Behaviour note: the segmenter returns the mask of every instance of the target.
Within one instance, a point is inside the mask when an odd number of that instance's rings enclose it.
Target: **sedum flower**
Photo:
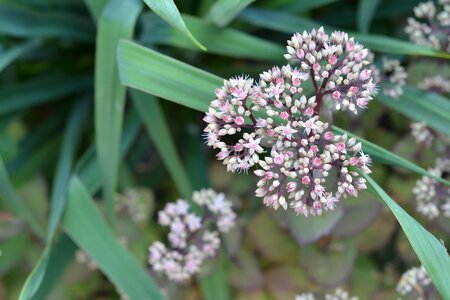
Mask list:
[[[424,176],[415,184],[417,185],[413,188],[413,192],[417,205],[417,211],[431,219],[435,219],[441,214],[450,219],[450,187],[428,176]],[[450,172],[450,158],[437,158],[435,167],[428,171],[439,178],[445,174]]]
[[[296,296],[295,300],[358,300],[359,298],[354,296],[350,296],[348,292],[340,288],[337,288],[333,293],[329,294],[328,293],[321,295],[316,295],[311,293],[307,293]]]
[[[247,173],[250,168],[256,167],[255,173],[260,179],[257,185],[256,196],[263,198],[263,203],[275,209],[288,207],[305,216],[314,215],[321,215],[323,211],[332,210],[341,197],[356,196],[358,191],[366,188],[366,181],[360,177],[360,173],[370,173],[370,157],[361,151],[361,143],[344,135],[335,135],[330,131],[329,124],[320,120],[319,115],[323,96],[327,95],[333,99],[337,108],[345,108],[356,113],[356,107],[364,108],[375,90],[370,69],[365,60],[367,51],[343,33],[337,32],[328,37],[321,28],[310,33],[296,34],[288,43],[288,53],[303,53],[296,58],[287,55],[288,59],[300,61],[300,68],[290,66],[274,67],[262,73],[258,82],[250,78],[241,76],[225,81],[223,87],[216,90],[216,99],[212,101],[204,120],[208,124],[204,130],[208,146],[220,150],[216,157],[227,166],[227,171]],[[311,78],[316,87],[316,95],[308,99],[303,93],[302,83]],[[322,64],[329,74],[319,73]]]
[[[376,80],[380,83],[383,89],[384,94],[395,99],[403,94],[403,87],[405,86],[408,75],[404,67],[401,65],[399,60],[395,59],[389,59],[383,56],[382,69],[374,72]]]
[[[421,144],[428,146],[430,146],[434,140],[434,136],[430,129],[425,122],[414,122],[410,124],[411,128],[411,133],[416,143]]]
[[[431,279],[423,266],[415,267],[408,270],[403,274],[396,288],[397,292],[403,296],[412,297],[418,300],[422,300],[431,299],[426,296],[432,294],[435,288],[432,283]]]
[[[450,0],[439,0],[436,4],[432,1],[421,3],[414,8],[414,12],[415,18],[408,18],[408,24],[405,28],[405,32],[409,34],[410,40],[420,45],[424,45],[445,51],[450,52]]]
[[[193,199],[194,203],[199,206],[202,211],[202,217],[191,211],[191,207],[186,200],[180,199],[173,203],[167,204],[163,210],[159,212],[158,217],[159,225],[171,228],[168,235],[169,247],[159,241],[154,242],[149,248],[149,263],[154,271],[164,275],[170,280],[177,282],[183,282],[189,279],[193,275],[199,272],[202,265],[206,259],[214,256],[220,246],[220,234],[228,232],[234,225],[236,216],[232,209],[232,203],[225,198],[224,194],[218,194],[212,190],[208,189],[193,193]]]
[[[450,93],[450,80],[441,75],[436,75],[434,76],[428,76],[423,79],[418,85],[420,88],[426,90],[441,94],[443,94]]]
[[[368,50],[358,43],[345,32],[337,31],[333,32],[330,36],[324,32],[323,27],[318,30],[314,29],[308,34],[305,30],[302,34],[298,33],[294,34],[288,42],[286,59],[299,64],[302,70],[310,75],[316,94],[319,104],[324,97],[331,100],[337,110],[348,110],[356,114],[358,108],[366,108],[368,102],[373,99],[376,90],[376,86],[373,80],[372,72],[368,58]]]

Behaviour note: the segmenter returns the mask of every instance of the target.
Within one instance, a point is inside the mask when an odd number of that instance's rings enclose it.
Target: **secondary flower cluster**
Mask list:
[[[347,300],[356,300],[360,299],[358,297],[350,296],[348,292],[340,288],[338,288],[331,294],[316,295],[311,293],[307,293],[296,296],[295,300]]]
[[[431,279],[423,266],[415,267],[410,269],[403,274],[396,288],[397,292],[403,296],[416,297],[413,299],[423,299],[421,300],[432,299],[425,296],[430,295],[435,289],[432,283]]]
[[[215,255],[220,245],[220,234],[228,232],[234,225],[236,216],[232,209],[232,203],[226,199],[224,194],[218,194],[209,188],[208,190],[202,190],[193,194],[193,201],[202,211],[201,217],[194,213],[186,200],[179,199],[176,202],[167,204],[163,210],[158,213],[158,221],[161,226],[166,226],[170,227],[170,231],[168,235],[169,247],[159,241],[154,242],[149,248],[149,263],[154,271],[164,275],[170,280],[177,282],[182,282],[187,280],[194,274],[199,272],[202,264],[206,259]]]
[[[379,82],[383,89],[384,94],[393,98],[397,98],[403,94],[403,87],[405,86],[408,75],[404,67],[401,65],[399,60],[395,59],[389,59],[383,56],[382,66],[380,70],[376,68],[374,70],[374,77],[377,82]]]
[[[438,6],[432,1],[421,3],[413,9],[416,19],[412,17],[408,18],[408,24],[405,29],[405,32],[410,35],[410,40],[420,45],[424,45],[445,51],[450,52],[450,0],[438,0]]]
[[[426,90],[441,94],[443,94],[450,93],[450,80],[441,75],[435,75],[433,76],[428,76],[423,79],[418,85],[420,88]]]
[[[366,182],[359,173],[370,173],[370,157],[362,152],[360,143],[346,135],[336,135],[329,129],[329,124],[319,119],[320,109],[324,96],[329,96],[337,109],[347,109],[356,113],[356,107],[365,108],[375,91],[371,69],[366,60],[367,50],[343,33],[334,31],[329,38],[321,28],[310,33],[295,34],[288,43],[288,59],[300,62],[301,69],[286,65],[280,68],[276,66],[260,75],[260,79],[256,84],[253,79],[242,76],[225,81],[223,87],[216,90],[216,99],[212,101],[204,120],[207,124],[205,131],[208,146],[220,151],[216,157],[227,166],[227,170],[233,172],[247,172],[253,166],[259,167],[254,173],[261,178],[257,185],[256,196],[263,198],[266,205],[278,209],[281,205],[285,210],[289,206],[302,216],[319,215],[325,210],[332,210],[341,196],[356,196],[358,191],[366,188]],[[308,98],[304,95],[302,85],[307,79],[311,79],[315,88],[315,96]]]
[[[413,193],[417,202],[417,211],[431,219],[435,219],[441,214],[446,217],[450,218],[450,186],[444,184],[431,177],[423,176],[416,184],[416,185],[413,189]],[[438,177],[442,177],[443,174],[450,174],[450,158],[437,158],[435,167],[429,170],[430,173]]]

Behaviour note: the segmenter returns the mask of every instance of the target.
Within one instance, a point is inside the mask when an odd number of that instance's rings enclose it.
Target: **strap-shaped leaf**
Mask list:
[[[64,229],[74,242],[91,257],[99,266],[102,271],[116,287],[119,291],[124,292],[131,299],[135,300],[148,299],[152,299],[156,300],[164,298],[150,277],[137,263],[134,259],[118,242],[99,211],[89,193],[78,177],[74,177],[71,181],[69,189],[69,200],[65,212],[63,221]]]
[[[31,39],[31,40],[21,43],[12,47],[6,51],[0,51],[0,72],[4,70],[8,65],[21,56],[32,50],[33,50],[42,45],[42,41],[39,39]]]
[[[357,23],[359,31],[365,34],[369,32],[370,25],[374,16],[375,16],[376,10],[380,2],[380,0],[359,0],[358,2],[357,19]]]
[[[194,36],[190,31],[183,20],[173,0],[166,0],[162,1],[158,0],[144,0],[145,3],[158,15],[168,23],[172,26],[177,29],[181,32],[193,42],[196,46],[202,50],[207,50]]]
[[[92,43],[94,40],[94,27],[88,18],[84,18],[77,15],[59,11],[38,10],[30,9],[24,6],[16,5],[0,4],[0,33],[9,36],[27,38],[34,38],[38,37],[47,38],[54,38],[71,39],[79,42]]]
[[[450,135],[450,100],[438,94],[422,90],[412,86],[404,86],[404,92],[398,99],[394,99],[385,95],[381,91],[377,98],[377,100],[389,107],[417,121],[422,121],[431,127],[447,135]]]
[[[208,52],[227,56],[254,59],[259,59],[269,61],[280,61],[284,60],[283,55],[286,49],[281,45],[259,38],[238,30],[227,28],[218,28],[203,20],[193,16],[187,15],[183,15],[184,20],[196,37],[208,48]],[[143,17],[143,21],[156,25],[150,26],[146,26],[149,28],[143,32],[140,38],[143,42],[149,42],[164,45],[168,45],[188,49],[197,50],[186,36],[178,31],[171,28],[162,22],[154,19],[156,16],[146,13]],[[152,28],[156,28],[165,34],[155,34]]]
[[[73,160],[80,141],[85,118],[88,105],[88,101],[78,101],[75,105],[68,120],[64,136],[61,150],[54,179],[53,188],[51,198],[51,209],[49,217],[49,222],[46,240],[46,246],[42,255],[38,263],[27,279],[20,293],[20,299],[33,299],[36,293],[41,285],[46,273],[52,253],[52,242],[62,215],[67,199],[67,188],[72,171]]]
[[[186,199],[190,199],[192,195],[192,188],[188,177],[184,167],[178,154],[165,117],[160,105],[159,100],[153,96],[136,90],[132,90],[131,94],[134,105],[140,116],[153,143],[156,147],[165,165],[172,177],[181,195]]]
[[[103,181],[103,195],[106,201],[108,217],[113,225],[115,221],[114,203],[113,199],[117,184],[118,173],[120,140],[123,118],[123,113],[125,102],[125,88],[121,84],[118,75],[116,60],[116,52],[117,42],[122,38],[131,38],[137,18],[142,8],[140,0],[110,0],[104,9],[99,20],[96,47],[95,76],[95,128],[97,152]]]
[[[208,18],[211,22],[220,27],[224,27],[228,25],[243,9],[256,0],[217,0],[211,7],[208,14]]]
[[[240,18],[251,24],[265,28],[291,34],[300,31],[314,29],[324,25],[314,21],[284,12],[278,12],[270,11],[254,8],[248,8],[241,13]],[[367,47],[375,51],[385,53],[400,54],[430,56],[450,59],[450,54],[425,46],[418,45],[413,43],[385,36],[372,34],[370,35],[347,32],[352,36]],[[337,29],[329,26],[324,26],[327,31],[332,31]]]
[[[430,276],[434,284],[444,299],[450,299],[450,258],[444,245],[405,211],[369,176],[364,174],[371,192],[375,196],[383,201],[389,208],[397,219],[406,235],[419,259],[422,263]]]

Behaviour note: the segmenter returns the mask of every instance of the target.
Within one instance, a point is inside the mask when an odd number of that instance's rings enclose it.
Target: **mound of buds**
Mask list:
[[[358,297],[350,296],[348,292],[340,288],[337,288],[334,292],[330,294],[316,295],[311,293],[307,293],[296,296],[295,300],[356,300],[360,299]]]
[[[411,133],[416,143],[426,145],[424,146],[429,146],[433,143],[434,136],[432,132],[425,122],[414,122],[410,125],[411,129]]]
[[[193,194],[193,201],[201,209],[201,216],[194,213],[186,200],[177,200],[176,202],[167,204],[163,210],[158,213],[158,221],[160,225],[170,227],[170,231],[168,235],[169,247],[159,241],[154,242],[149,248],[149,263],[154,271],[164,275],[170,280],[177,282],[182,282],[187,280],[193,275],[199,272],[203,262],[208,258],[213,257],[216,253],[221,243],[220,234],[228,232],[234,225],[236,216],[232,209],[232,203],[226,199],[224,194],[218,194],[210,189],[202,190]]]
[[[410,40],[420,45],[424,45],[445,51],[450,52],[450,0],[438,0],[438,6],[432,1],[421,3],[414,8],[414,14],[416,18],[408,17],[408,24],[405,28],[405,32],[410,35]]]
[[[288,42],[286,58],[290,61],[299,63],[302,70],[309,74],[313,83],[318,102],[317,111],[320,110],[320,104],[323,97],[330,99],[337,110],[346,109],[356,114],[357,112],[356,108],[366,108],[367,104],[373,97],[376,86],[373,81],[370,61],[368,59],[368,50],[356,42],[344,32],[336,31],[329,36],[324,31],[322,27],[318,30],[313,29],[310,34],[306,32],[294,34]]]
[[[388,96],[393,98],[397,98],[403,94],[403,87],[405,86],[408,75],[404,67],[401,65],[399,60],[395,59],[390,59],[383,57],[382,67],[381,70],[374,70],[374,77],[376,81],[380,83],[383,89],[383,93]]]
[[[430,219],[434,219],[442,214],[446,217],[450,217],[450,187],[428,176],[423,176],[416,184],[416,185],[413,189],[413,193],[417,202],[417,211]],[[441,177],[445,174],[450,174],[450,158],[437,158],[435,167],[428,171],[437,177]]]
[[[344,34],[336,31],[329,39],[322,28],[309,34],[296,34],[289,43],[288,52],[300,53],[297,58],[301,62],[301,69],[286,65],[280,68],[275,67],[261,74],[258,83],[251,79],[243,76],[224,81],[223,87],[216,90],[216,99],[212,101],[204,120],[207,124],[205,131],[208,146],[220,150],[216,157],[223,162],[231,172],[247,172],[253,166],[257,167],[255,174],[260,177],[255,196],[263,198],[266,205],[278,209],[281,205],[285,210],[289,206],[301,215],[320,215],[325,210],[332,210],[341,196],[356,196],[359,190],[367,188],[365,180],[360,177],[360,173],[370,173],[370,157],[362,153],[360,143],[346,135],[336,135],[331,132],[329,124],[319,119],[320,108],[324,96],[330,94],[337,108],[345,108],[356,113],[356,106],[364,108],[375,90],[370,68],[364,59],[367,51]],[[311,78],[316,88],[316,95],[308,99],[303,93],[302,83]]]
[[[403,274],[398,284],[396,290],[403,296],[407,296],[412,298],[410,299],[435,299],[430,297],[435,289],[432,283],[431,279],[423,266],[415,267],[410,269]]]

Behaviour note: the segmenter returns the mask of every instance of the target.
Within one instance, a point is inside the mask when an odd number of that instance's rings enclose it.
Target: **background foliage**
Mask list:
[[[409,131],[409,119],[425,121],[434,129],[450,135],[449,99],[416,88],[417,80],[431,62],[446,64],[450,54],[408,42],[403,30],[406,18],[418,1],[372,1],[328,0],[312,1],[226,0],[181,1],[135,0],[0,0],[0,275],[0,299],[115,299],[124,291],[130,299],[164,299],[159,285],[174,299],[290,299],[301,292],[327,290],[344,285],[363,299],[395,299],[394,289],[400,274],[410,266],[424,264],[444,298],[449,298],[450,264],[447,252],[438,240],[448,241],[450,224],[443,220],[433,223],[416,216],[410,198],[415,181],[434,161],[433,153],[424,152],[419,158]],[[201,135],[203,127],[202,116],[222,79],[242,73],[255,75],[275,64],[283,63],[284,41],[293,33],[322,25],[328,30],[341,29],[348,31],[373,51],[397,57],[409,66],[410,81],[399,101],[380,95],[359,119],[340,113],[335,121],[337,131],[347,130],[363,139],[364,148],[375,160],[371,192],[342,202],[337,210],[320,218],[306,219],[267,210],[253,195],[254,177],[229,174],[205,147]],[[150,276],[146,264],[146,247],[161,235],[155,223],[155,210],[178,197],[190,198],[192,190],[210,186],[234,196],[239,215],[239,227],[228,236],[225,249],[217,259],[209,263],[194,283],[176,288]],[[117,192],[128,201],[137,200],[146,214],[136,222],[128,211],[117,209]],[[401,207],[418,219],[418,224]],[[438,239],[425,230],[419,223],[432,232]]]

